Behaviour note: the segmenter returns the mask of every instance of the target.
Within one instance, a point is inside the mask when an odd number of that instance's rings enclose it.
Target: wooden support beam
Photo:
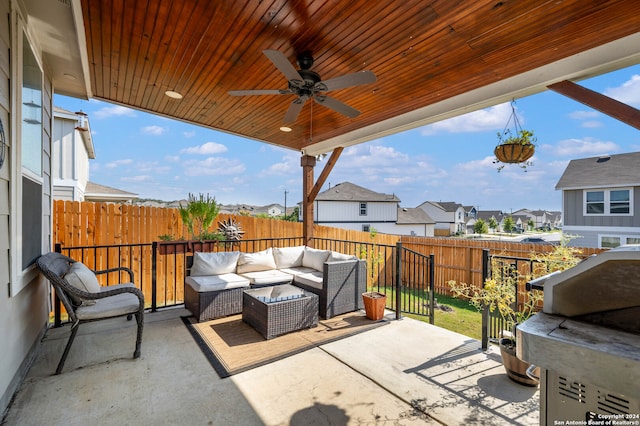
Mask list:
[[[312,246],[314,215],[313,200],[310,201],[309,194],[312,192],[314,179],[314,169],[316,162],[316,158],[313,156],[305,155],[301,157],[301,165],[303,169],[303,200],[302,204],[303,218],[303,239],[305,245]]]
[[[309,200],[312,204],[314,202],[317,195],[324,184],[330,173],[336,163],[344,148],[342,147],[336,147],[333,151],[330,157],[322,171],[309,196]]]
[[[640,130],[640,111],[637,109],[611,98],[581,86],[570,81],[565,80],[548,86],[549,89],[577,101],[593,108],[601,112],[627,124]]]

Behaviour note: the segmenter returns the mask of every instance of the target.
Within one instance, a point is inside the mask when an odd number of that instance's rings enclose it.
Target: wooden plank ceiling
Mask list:
[[[534,69],[639,31],[640,2],[633,0],[428,0],[371,1],[367,0],[220,0],[154,0],[130,2],[123,0],[82,0],[92,93],[94,97],[296,150],[397,116]],[[378,78],[376,83],[332,91],[329,95],[362,112],[352,119],[308,100],[289,133],[279,131],[293,95],[230,97],[229,90],[268,89],[287,89],[287,79],[262,52],[266,49],[280,50],[297,69],[296,54],[310,50],[315,60],[314,69],[324,80],[363,70],[372,70]],[[171,99],[163,94],[170,89],[184,94],[181,100]]]

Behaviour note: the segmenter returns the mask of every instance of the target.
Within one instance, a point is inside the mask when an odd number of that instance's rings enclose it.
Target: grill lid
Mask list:
[[[544,301],[543,312],[567,317],[635,332],[640,332],[640,245],[625,245],[588,258],[568,270],[549,276],[544,283]]]

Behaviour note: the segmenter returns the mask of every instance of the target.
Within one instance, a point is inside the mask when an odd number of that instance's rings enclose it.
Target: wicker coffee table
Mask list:
[[[318,322],[318,296],[289,284],[252,289],[243,291],[243,306],[242,317],[244,321],[252,326],[267,340],[293,331],[316,326]]]

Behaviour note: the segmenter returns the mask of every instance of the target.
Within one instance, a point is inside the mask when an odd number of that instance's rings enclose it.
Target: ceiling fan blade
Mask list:
[[[284,118],[284,123],[291,123],[295,122],[303,107],[306,99],[297,98],[291,103],[289,108]]]
[[[364,84],[369,84],[377,81],[375,74],[370,71],[363,71],[355,73],[349,74],[319,82],[316,86],[318,87],[322,85],[326,86],[326,90],[320,89],[322,91],[331,91]]]
[[[360,114],[360,111],[353,108],[334,98],[327,96],[315,96],[314,99],[316,102],[344,115],[350,118],[354,118]]]
[[[277,95],[292,94],[292,92],[287,90],[281,90],[276,89],[272,90],[239,90],[229,91],[228,94],[234,96],[240,96],[261,95]]]
[[[263,52],[280,71],[285,76],[288,81],[295,80],[300,80],[301,78],[298,72],[283,53],[279,51],[275,50],[264,50]]]

